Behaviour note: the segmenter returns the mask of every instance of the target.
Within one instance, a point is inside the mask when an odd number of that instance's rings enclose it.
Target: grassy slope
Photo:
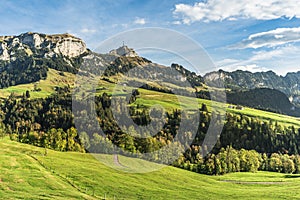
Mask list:
[[[39,92],[31,92],[31,98],[37,98],[41,97],[43,98],[49,95],[54,92],[54,86],[60,86],[73,85],[74,80],[75,76],[74,74],[64,72],[64,76],[61,76],[58,71],[53,69],[49,69],[48,76],[46,80],[42,80],[37,83],[37,87],[43,89]],[[147,90],[143,89],[139,89],[140,93],[141,93],[140,98],[139,97],[135,103],[150,107],[156,104],[159,104],[165,108],[165,110],[169,111],[180,107],[179,101],[176,95]],[[239,110],[226,108],[227,113],[228,112],[241,114],[252,117],[256,117],[262,120],[267,121],[276,121],[280,124],[286,126],[291,126],[300,127],[300,118],[293,117],[265,111],[244,107],[244,110]],[[8,97],[11,92],[15,92],[17,95],[21,95],[27,91],[25,90],[33,90],[35,84],[31,83],[32,84],[25,84],[14,86],[8,88],[0,89],[0,98]],[[97,90],[98,94],[105,92],[111,94],[113,91],[115,95],[124,95],[129,94],[124,91],[122,86],[117,87],[113,84],[103,80],[99,81],[99,90]],[[211,110],[212,101],[201,99],[197,99],[189,97],[184,97],[180,97],[181,106],[188,110],[193,109],[198,102],[200,106],[203,102],[207,105],[209,110]],[[222,103],[214,102],[213,103],[216,109],[222,107]],[[126,87],[126,91],[130,91],[134,88]],[[112,77],[112,80],[117,80],[117,77]],[[90,80],[85,83],[92,84],[93,81],[89,82]]]
[[[57,86],[67,86],[68,84],[72,85],[75,75],[70,73],[64,72],[63,76],[59,74],[59,71],[49,68],[47,79],[36,82],[38,88],[42,89],[40,90],[42,91],[36,92],[33,91],[34,87],[34,83],[26,84],[22,84],[15,86],[7,87],[9,88],[0,89],[0,97],[3,98],[7,97],[13,92],[18,96],[20,96],[28,90],[29,90],[32,98],[43,98],[48,96],[54,92],[54,87]]]
[[[271,121],[269,120],[276,121],[280,124],[286,126],[290,126],[292,125],[296,127],[300,127],[300,118],[269,112],[251,108],[246,107],[242,110],[232,109],[228,108],[227,109],[228,105],[223,105],[217,102],[213,102],[213,105],[216,111],[220,108],[226,108],[226,112],[235,113],[244,115],[252,117],[256,117],[264,121]],[[160,104],[165,107],[166,110],[170,110],[178,108],[178,99],[175,95],[140,89],[140,94],[141,92],[140,99],[139,97],[135,103],[145,105],[150,107],[156,104]],[[212,101],[207,100],[203,99],[199,99],[195,100],[194,98],[189,97],[185,97],[181,99],[182,106],[187,110],[192,109],[192,107],[198,100],[199,106],[203,103],[207,105],[209,110],[211,111]]]
[[[10,141],[7,138],[0,140],[0,147],[2,150],[0,154],[0,168],[1,172],[0,177],[0,199],[14,199],[18,198],[27,199],[102,199],[106,193],[106,199],[141,199],[247,199],[294,199],[300,196],[300,178],[287,178],[287,175],[276,173],[265,172],[253,173],[242,173],[228,174],[224,176],[207,176],[171,167],[166,167],[158,171],[147,173],[136,174],[123,172],[112,169],[102,164],[89,154],[85,154],[72,152],[57,152],[49,150],[47,156],[43,156],[45,149]],[[120,161],[125,163],[133,160],[121,156]],[[224,182],[224,180],[239,181],[243,181],[243,185],[230,182]],[[257,184],[244,184],[245,181],[255,182]],[[259,184],[256,182],[265,182],[265,184]],[[112,156],[107,155],[108,158]]]
[[[256,117],[264,121],[276,121],[280,124],[284,126],[294,126],[300,128],[300,118],[284,115],[266,111],[251,108],[247,107],[243,107],[243,110],[240,110],[228,108],[228,104],[224,105],[221,103],[203,99],[197,99],[190,97],[185,97],[179,96],[180,98],[179,100],[177,95],[164,93],[148,90],[143,89],[139,89],[141,95],[137,99],[135,103],[149,107],[158,104],[164,107],[166,111],[171,111],[180,108],[180,106],[187,110],[193,110],[195,105],[199,104],[200,107],[202,103],[207,105],[209,111],[211,111],[211,107],[214,106],[214,110],[218,112],[218,109],[226,109],[226,112],[235,113],[245,115],[251,117]],[[131,92],[135,88],[121,86],[115,87],[115,85],[102,80],[99,84],[101,90],[98,91],[98,94],[105,92],[109,94],[124,96]],[[123,91],[124,88],[127,91]]]
[[[41,149],[37,149],[33,147],[12,142],[5,139],[1,140],[0,167],[1,172],[0,177],[0,199],[52,199],[80,198],[93,199],[77,190],[57,175],[46,169],[35,160],[31,155],[41,151]]]

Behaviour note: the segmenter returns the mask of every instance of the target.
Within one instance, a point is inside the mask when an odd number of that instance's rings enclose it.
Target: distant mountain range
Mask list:
[[[231,72],[227,72],[220,69],[219,71],[206,74],[204,77],[207,82],[211,81],[211,82],[215,81],[219,79],[223,80],[225,84],[225,87],[234,91],[243,91],[258,88],[268,88],[278,90],[284,93],[288,97],[290,101],[297,105],[300,101],[299,95],[300,93],[300,72],[295,72],[289,73],[285,76],[280,76],[276,74],[272,71],[262,72],[258,72],[254,73],[247,71],[243,71],[239,70]]]
[[[0,88],[4,88],[20,84],[32,83],[47,78],[47,72],[49,67],[64,72],[76,73],[79,71],[85,72],[80,67],[85,61],[94,62],[99,73],[109,76],[121,73],[125,74],[135,69],[132,76],[136,78],[136,86],[140,85],[144,80],[151,79],[159,84],[161,88],[156,88],[151,84],[146,87],[165,92],[171,92],[174,88],[182,94],[188,95],[182,82],[187,80],[192,88],[196,88],[204,86],[208,83],[212,87],[215,81],[224,81],[227,93],[228,103],[238,104],[252,107],[296,116],[300,116],[298,107],[300,104],[300,72],[287,73],[287,76],[280,76],[271,71],[254,73],[239,70],[231,72],[221,70],[205,74],[203,77],[192,72],[177,64],[173,64],[169,67],[153,63],[149,60],[145,58],[139,57],[135,51],[125,46],[112,50],[106,54],[98,54],[89,50],[84,42],[80,39],[69,34],[63,34],[49,35],[29,32],[14,36],[0,36]],[[183,80],[178,74],[185,75]],[[204,96],[209,98],[209,94]],[[177,74],[173,72],[177,70]]]

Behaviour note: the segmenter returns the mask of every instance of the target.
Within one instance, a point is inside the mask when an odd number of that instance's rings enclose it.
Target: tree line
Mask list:
[[[199,150],[195,157],[192,161],[188,159],[192,156],[188,155],[196,152],[188,151],[175,162],[174,161],[174,166],[181,168],[199,173],[211,175],[222,175],[227,173],[238,172],[247,172],[268,171],[286,173],[300,173],[300,155],[294,155],[274,153],[270,154],[263,153],[259,153],[254,150],[249,150],[243,149],[237,150],[228,145],[226,148],[222,148],[217,154],[210,154],[204,158],[199,154]],[[199,149],[198,147],[192,147],[195,149]]]

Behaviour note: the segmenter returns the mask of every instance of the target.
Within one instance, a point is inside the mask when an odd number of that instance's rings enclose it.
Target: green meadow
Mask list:
[[[102,164],[101,159],[89,154],[73,152],[58,152],[32,146],[11,141],[8,138],[0,139],[0,146],[2,150],[0,154],[0,198],[3,199],[295,199],[300,198],[300,179],[299,175],[293,175],[267,172],[247,173],[235,173],[222,176],[210,176],[199,174],[168,166],[156,171],[145,173],[128,173]],[[145,168],[154,164],[131,158],[120,156],[119,160],[121,164],[125,165],[132,162],[143,163]],[[98,155],[103,159],[113,159],[113,155]]]

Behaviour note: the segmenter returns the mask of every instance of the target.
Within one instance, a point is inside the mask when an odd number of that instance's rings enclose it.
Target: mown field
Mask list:
[[[36,147],[11,141],[8,138],[0,139],[0,146],[1,150],[0,157],[0,199],[7,199],[112,199],[300,199],[300,176],[268,172],[248,173],[239,173],[229,174],[222,176],[210,176],[198,174],[172,167],[166,167],[154,172],[144,173],[128,173],[108,167],[100,162],[89,154],[70,152],[57,152]],[[137,162],[131,158],[120,157],[119,161],[123,164]],[[113,155],[101,155],[102,158],[113,159]]]

